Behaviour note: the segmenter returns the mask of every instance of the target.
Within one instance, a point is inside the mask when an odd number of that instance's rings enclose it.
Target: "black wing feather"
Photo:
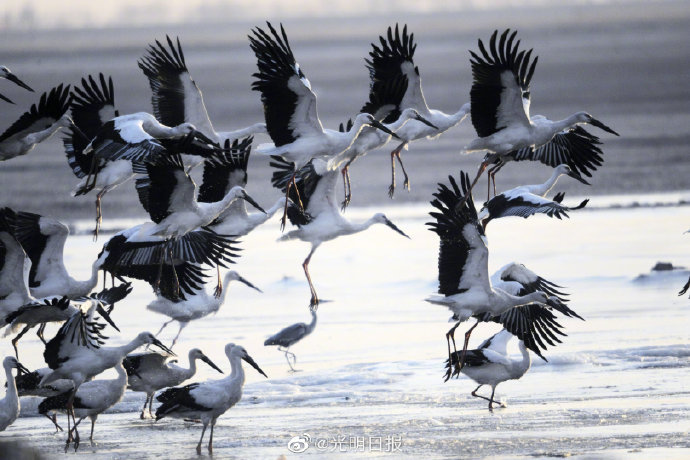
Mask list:
[[[236,139],[231,145],[228,139],[226,140],[223,154],[211,159],[204,160],[204,165],[203,176],[197,199],[200,202],[216,202],[222,200],[229,189],[236,185],[245,186],[247,182],[247,169],[253,137],[248,137],[240,141]]]
[[[70,85],[64,86],[61,84],[47,92],[42,94],[38,104],[33,104],[29,110],[20,116],[0,137],[0,142],[16,135],[24,135],[33,132],[41,131],[50,127],[66,113],[69,108],[70,100]]]

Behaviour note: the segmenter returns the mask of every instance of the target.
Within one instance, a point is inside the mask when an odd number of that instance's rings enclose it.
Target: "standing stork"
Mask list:
[[[208,159],[204,161],[202,182],[199,186],[198,201],[208,203],[220,201],[231,189],[237,186],[246,188],[248,178],[247,169],[253,137],[249,137],[240,141],[236,140],[231,143],[225,140],[225,148],[223,153]],[[270,218],[280,209],[284,207],[286,198],[281,196],[266,212],[258,212],[248,213],[245,200],[235,200],[207,227],[220,234],[227,235],[242,236],[247,234]]]
[[[257,79],[252,83],[252,89],[260,92],[264,110],[267,131],[274,143],[259,145],[256,151],[261,154],[282,156],[286,161],[293,164],[292,175],[285,191],[287,199],[290,190],[295,184],[295,177],[298,171],[316,156],[329,158],[340,153],[349,148],[365,126],[372,126],[395,136],[389,129],[384,126],[369,113],[361,113],[356,116],[350,129],[346,132],[324,129],[318,117],[315,95],[307,78],[296,61],[291,49],[282,23],[280,36],[271,24],[267,22],[272,37],[259,27],[252,29],[253,36],[249,36],[250,46],[257,58],[258,72],[252,75]],[[285,227],[288,204],[286,200],[281,229]]]
[[[467,350],[463,367],[461,372],[480,385],[471,392],[472,396],[489,401],[488,410],[493,412],[494,397],[496,386],[504,381],[520,379],[529,369],[531,365],[531,358],[523,341],[519,340],[518,345],[522,359],[516,360],[509,358],[507,351],[507,343],[514,337],[508,330],[503,329],[488,339],[481,343],[477,349]],[[446,368],[449,369],[453,366],[457,366],[461,358],[460,352],[454,352],[451,357],[451,361],[446,361]],[[490,385],[492,389],[490,398],[477,394],[478,389],[485,385]],[[499,403],[502,408],[507,406],[503,403]]]
[[[207,112],[202,93],[189,71],[186,64],[184,54],[178,37],[175,45],[169,36],[166,36],[168,48],[157,39],[154,45],[149,45],[146,55],[139,60],[138,65],[148,79],[152,93],[152,99],[153,113],[160,122],[166,125],[173,126],[186,122],[191,123],[201,132],[215,143],[222,145],[227,141],[231,143],[240,138],[259,133],[266,133],[266,123],[259,123],[234,131],[217,132],[214,128]]]
[[[13,357],[9,356],[3,360],[3,367],[5,371],[7,386],[6,396],[0,402],[0,431],[3,431],[15,421],[19,415],[20,411],[20,405],[15,380],[11,370],[16,367],[18,375],[24,372],[28,373],[29,371]]]
[[[219,368],[198,348],[190,349],[188,356],[189,362],[189,368],[183,368],[169,361],[170,355],[153,352],[146,352],[131,354],[125,357],[123,364],[127,372],[128,380],[128,388],[133,391],[146,393],[146,399],[140,415],[141,420],[145,418],[147,404],[149,415],[153,418],[152,407],[155,392],[163,388],[177,386],[194,376],[197,370],[196,360],[200,359],[223,375],[223,371]]]
[[[574,207],[568,207],[561,204],[564,194],[559,194],[552,200],[544,198],[551,190],[561,175],[567,175],[585,184],[590,185],[578,173],[573,171],[566,163],[555,168],[550,178],[542,184],[518,186],[493,197],[484,204],[478,215],[480,221],[485,229],[491,219],[509,216],[519,216],[525,218],[538,213],[545,214],[550,217],[555,217],[559,219],[563,216],[568,217],[567,212],[585,207],[589,200],[584,200],[578,205]]]
[[[312,321],[308,324],[300,322],[286,327],[265,340],[264,346],[278,346],[278,351],[284,352],[287,361],[291,372],[296,372],[288,356],[292,356],[294,364],[296,364],[296,355],[288,350],[290,347],[312,333],[316,325],[317,319],[316,308],[312,307],[310,309],[312,317]]]
[[[68,437],[75,433],[74,438],[75,451],[77,450],[80,442],[77,427],[85,417],[89,417],[91,421],[90,442],[94,444],[93,438],[94,428],[98,416],[119,402],[124,395],[127,383],[127,375],[121,358],[113,368],[117,373],[116,379],[103,379],[93,380],[83,383],[75,393],[71,390],[54,396],[49,396],[38,405],[38,413],[50,418],[48,413],[56,411],[65,412],[69,410],[68,406],[71,399],[75,417],[78,418]]]
[[[465,152],[488,150],[489,154],[484,158],[472,187],[489,164],[496,163],[496,168],[491,171],[491,178],[506,161],[524,159],[541,161],[554,167],[562,163],[569,163],[572,169],[581,172],[601,164],[601,150],[597,147],[598,139],[577,126],[583,124],[589,124],[617,136],[616,132],[586,112],[578,112],[562,120],[552,121],[540,115],[530,116],[530,84],[538,59],[531,60],[532,51],[519,50],[520,41],[513,43],[518,31],[507,29],[501,35],[497,45],[498,30],[494,31],[490,39],[490,52],[487,51],[482,41],[477,41],[482,57],[470,50],[473,81],[471,92],[471,119],[478,136],[466,146]]]
[[[414,42],[414,34],[408,34],[406,24],[401,34],[397,23],[393,34],[392,26],[388,28],[386,37],[379,36],[380,46],[372,43],[372,50],[369,54],[370,58],[365,61],[370,72],[373,88],[387,84],[392,80],[401,79],[406,82],[406,89],[399,103],[401,111],[408,108],[415,109],[424,121],[417,119],[411,120],[395,132],[402,142],[391,152],[391,164],[392,180],[389,189],[389,197],[393,196],[395,189],[395,157],[399,160],[404,176],[404,187],[409,189],[409,179],[400,157],[401,151],[412,141],[424,138],[433,139],[446,131],[462,122],[470,110],[470,103],[466,103],[455,113],[447,114],[439,110],[429,108],[423,94],[419,69],[414,63],[413,57],[417,46]],[[394,121],[388,118],[384,122]]]
[[[528,335],[534,337],[533,349],[541,356],[538,346],[543,344],[537,337],[547,340],[554,335],[550,329],[560,329],[560,325],[554,322],[554,315],[549,311],[552,307],[567,316],[575,314],[562,303],[550,298],[549,293],[539,289],[531,289],[514,293],[492,284],[488,274],[488,251],[486,237],[479,221],[469,189],[469,176],[461,171],[461,186],[459,187],[454,178],[449,175],[450,187],[440,183],[431,203],[438,211],[429,213],[436,221],[427,224],[440,238],[439,261],[439,294],[428,297],[425,301],[447,307],[454,313],[453,319],[458,322],[446,334],[449,356],[451,360],[450,342],[455,343],[454,334],[457,327],[472,316],[478,321],[466,332],[461,360],[454,373],[461,371],[471,332],[481,321],[494,321],[512,325],[508,330],[522,340]],[[446,379],[450,378],[451,374],[449,369]]]
[[[70,103],[70,85],[65,86],[61,84],[40,96],[39,104],[33,104],[29,110],[20,116],[5,132],[0,135],[0,161],[6,160],[29,153],[38,143],[42,142],[50,137],[61,128],[72,126],[72,121],[67,114]]]
[[[254,360],[250,357],[244,347],[230,343],[225,346],[225,352],[231,364],[231,373],[228,377],[218,380],[210,380],[200,383],[195,383],[182,387],[167,389],[156,398],[163,404],[156,410],[156,421],[167,416],[186,419],[200,419],[203,424],[202,434],[196,449],[197,453],[201,454],[201,446],[205,432],[210,423],[211,430],[208,448],[210,454],[213,450],[213,430],[218,417],[239,402],[242,396],[242,389],[245,380],[245,376],[241,361],[247,362],[266,378],[267,376]]]
[[[3,65],[0,65],[0,78],[5,79],[12,82],[21,87],[31,92],[35,91],[25,83],[19,79],[16,75],[11,72],[9,68]],[[0,94],[0,99],[1,99],[9,103],[14,104],[14,102],[2,94]]]
[[[272,182],[275,187],[283,191],[294,192],[290,198],[296,203],[298,194],[304,206],[304,211],[293,205],[288,208],[287,215],[291,223],[298,228],[283,235],[278,241],[297,239],[311,243],[311,250],[302,265],[311,291],[310,306],[318,306],[319,300],[308,270],[308,266],[312,256],[316,250],[323,242],[332,240],[341,236],[354,234],[365,230],[375,224],[384,224],[404,237],[410,238],[382,213],[378,213],[362,223],[352,223],[344,217],[337,204],[335,189],[340,172],[328,170],[326,162],[316,158],[299,170],[296,174],[291,172],[290,164],[276,155],[270,165],[276,168],[272,176]],[[294,191],[289,189],[291,181],[295,183]]]

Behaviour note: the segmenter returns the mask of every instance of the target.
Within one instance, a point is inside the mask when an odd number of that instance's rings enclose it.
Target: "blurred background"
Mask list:
[[[78,84],[82,77],[101,72],[114,78],[116,104],[121,114],[151,110],[148,82],[136,64],[148,45],[169,35],[180,38],[190,72],[203,92],[208,111],[217,131],[237,129],[264,119],[258,93],[249,89],[257,64],[246,39],[252,27],[265,25],[265,20],[284,24],[295,55],[318,96],[318,112],[325,127],[334,128],[357,113],[368,96],[368,73],[363,64],[373,42],[394,23],[407,24],[418,45],[415,56],[429,107],[453,113],[469,100],[471,77],[468,50],[477,48],[477,38],[487,40],[495,29],[518,28],[523,48],[533,48],[539,60],[532,84],[531,112],[556,120],[585,109],[621,134],[619,138],[591,128],[602,139],[605,162],[587,186],[563,179],[558,188],[577,196],[664,193],[660,202],[682,203],[689,188],[690,90],[687,83],[690,77],[690,10],[686,1],[592,1],[570,0],[566,2],[490,0],[442,1],[343,1],[158,0],[143,2],[124,0],[106,2],[29,0],[0,3],[0,60],[38,92],[32,94],[1,80],[1,91],[17,103],[1,105],[0,130],[4,130],[46,91],[60,83]],[[413,142],[403,156],[411,181],[411,192],[403,191],[401,175],[393,202],[387,197],[391,144],[357,161],[351,169],[354,207],[429,201],[436,183],[461,169],[474,172],[482,159],[482,154],[460,155],[460,149],[476,135],[469,119],[436,139]],[[24,156],[0,163],[0,203],[65,219],[93,218],[95,196],[72,198],[69,193],[78,181],[68,168],[59,133]],[[144,216],[131,182],[108,194],[103,206],[106,228],[109,217]],[[498,191],[520,184],[544,182],[551,169],[537,164],[509,164],[498,176]],[[263,203],[279,195],[269,185],[270,170],[267,159],[254,155],[250,163],[248,191]],[[254,144],[271,141],[266,135],[258,135]]]

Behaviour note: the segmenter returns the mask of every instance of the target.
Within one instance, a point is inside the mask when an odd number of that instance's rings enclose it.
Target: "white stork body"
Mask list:
[[[518,346],[521,353],[521,359],[512,359],[507,353],[507,344],[514,335],[504,329],[486,340],[476,350],[468,350],[465,358],[465,362],[461,372],[480,385],[470,394],[489,401],[489,410],[493,411],[495,389],[498,384],[508,380],[520,379],[529,369],[531,365],[531,358],[523,341],[519,341]],[[482,385],[489,385],[492,389],[491,397],[487,398],[476,393]],[[453,363],[457,363],[460,358],[460,352],[452,355]],[[506,407],[502,402],[500,407]]]
[[[21,87],[29,91],[34,92],[34,90],[21,80],[17,76],[11,72],[9,68],[3,65],[0,65],[0,78],[5,79],[12,82]],[[5,96],[0,93],[0,99],[1,99],[9,103],[14,104],[14,102]]]
[[[6,357],[3,361],[3,367],[5,371],[7,386],[6,396],[0,402],[0,431],[3,431],[15,421],[19,415],[20,409],[20,405],[15,380],[11,370],[15,367],[19,371],[29,372],[13,357]]]
[[[70,118],[66,113],[70,104],[69,91],[69,84],[64,88],[62,84],[43,94],[38,103],[34,105],[26,112],[0,136],[0,161],[6,160],[29,153],[37,144],[46,140],[61,128],[70,126],[72,122]]]
[[[223,289],[218,296],[209,294],[203,286],[201,288],[187,295],[185,299],[180,299],[172,300],[161,295],[146,306],[148,310],[167,316],[171,319],[163,324],[163,325],[156,335],[159,335],[168,324],[173,321],[177,321],[180,326],[177,334],[173,340],[171,347],[174,346],[183,328],[187,326],[190,321],[202,318],[218,311],[221,306],[225,303],[227,293],[227,289]],[[242,277],[235,271],[230,270],[224,276],[223,285],[227,285],[231,281],[236,280],[260,292],[261,290]]]
[[[223,373],[200,349],[194,348],[189,351],[189,367],[185,368],[168,361],[171,356],[153,352],[147,352],[129,355],[125,358],[123,363],[128,375],[128,388],[133,391],[146,393],[147,397],[139,418],[145,418],[146,408],[148,403],[149,416],[153,416],[152,411],[153,395],[160,389],[179,385],[194,376],[197,370],[196,361],[200,359],[219,372]]]
[[[207,426],[211,424],[211,432],[207,451],[212,452],[213,438],[213,431],[217,418],[239,402],[242,396],[242,389],[245,379],[244,371],[242,367],[241,360],[245,361],[266,377],[266,375],[248,354],[243,347],[228,343],[225,348],[225,352],[231,364],[231,373],[228,377],[218,380],[208,380],[204,382],[191,384],[180,388],[171,388],[160,394],[157,398],[163,404],[156,410],[156,420],[166,417],[200,419],[203,424],[202,434],[196,449],[200,455],[202,442]]]
[[[410,238],[396,226],[382,213],[378,213],[362,223],[353,223],[344,217],[337,204],[335,189],[339,173],[338,171],[328,171],[326,162],[316,158],[312,162],[297,172],[296,189],[290,191],[292,202],[297,202],[299,192],[299,198],[305,206],[305,210],[301,211],[294,206],[288,210],[287,216],[297,229],[289,231],[281,237],[279,241],[298,239],[311,244],[311,251],[302,264],[306,276],[310,286],[311,294],[310,305],[318,305],[318,297],[310,277],[308,266],[311,258],[316,250],[322,243],[345,235],[349,235],[361,232],[376,224],[383,224],[406,237]],[[283,161],[275,160],[270,164],[279,169],[273,173],[272,183],[276,187],[283,190],[292,181],[289,164]]]
[[[286,327],[277,333],[271,336],[264,341],[264,346],[278,346],[278,350],[284,352],[287,361],[291,371],[296,372],[292,364],[296,364],[296,355],[288,350],[290,347],[312,333],[316,325],[317,321],[316,309],[311,307],[310,311],[312,316],[312,320],[309,324],[303,323],[296,323]],[[293,357],[293,363],[290,362],[289,356]]]

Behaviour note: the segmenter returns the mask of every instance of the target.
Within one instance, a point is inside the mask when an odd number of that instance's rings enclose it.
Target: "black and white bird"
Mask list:
[[[223,153],[205,160],[203,167],[203,177],[199,189],[197,201],[207,203],[220,201],[232,188],[239,186],[246,189],[248,179],[247,168],[253,139],[249,137],[240,141],[236,140],[231,143],[226,141]],[[220,234],[225,235],[244,236],[260,225],[264,223],[285,206],[286,197],[281,197],[269,208],[264,212],[248,212],[245,200],[235,200],[207,227]]]
[[[216,290],[212,296],[203,286],[186,294],[184,299],[178,298],[172,299],[163,295],[159,295],[151,302],[147,305],[147,309],[166,316],[171,319],[165,322],[156,335],[157,337],[169,323],[175,321],[179,322],[179,329],[177,334],[172,341],[171,348],[175,345],[182,331],[190,322],[207,316],[216,313],[225,302],[228,290],[227,288],[220,291]],[[236,271],[230,270],[223,275],[222,285],[226,285],[232,281],[238,281],[257,291],[262,292],[259,288],[255,286],[237,273]]]
[[[279,241],[298,239],[311,244],[311,250],[302,265],[311,291],[310,305],[314,306],[318,304],[319,300],[308,270],[308,266],[312,256],[316,250],[323,242],[332,240],[341,236],[354,234],[365,230],[375,224],[384,224],[404,237],[410,238],[382,213],[378,213],[362,223],[354,223],[345,218],[338,206],[335,190],[339,174],[338,170],[328,170],[326,162],[317,157],[298,171],[295,176],[289,163],[276,155],[270,165],[277,169],[272,174],[272,184],[284,193],[292,181],[296,185],[288,192],[293,203],[298,201],[298,193],[304,206],[304,211],[295,205],[288,207],[287,216],[292,224],[299,227],[280,236]]]
[[[153,418],[152,407],[155,392],[163,388],[176,386],[193,377],[197,372],[196,361],[201,360],[222,374],[222,370],[217,366],[198,348],[189,350],[189,368],[178,366],[175,361],[170,360],[170,355],[156,352],[146,352],[130,354],[124,359],[123,364],[127,372],[128,380],[128,389],[133,391],[146,393],[146,399],[140,415],[141,420],[145,418],[147,405],[149,415]]]
[[[70,410],[69,406],[70,400],[77,420],[68,435],[68,439],[73,436],[75,451],[77,450],[80,442],[77,426],[87,417],[91,419],[90,443],[94,444],[93,437],[95,424],[99,415],[112,407],[120,401],[124,395],[127,383],[127,374],[123,366],[122,357],[113,367],[118,376],[113,379],[97,379],[83,383],[74,394],[69,390],[58,395],[48,397],[41,402],[38,407],[38,413],[50,418],[49,413],[57,411],[66,413]]]
[[[0,161],[6,160],[29,153],[37,144],[46,140],[61,128],[72,126],[72,121],[67,114],[70,103],[70,85],[65,86],[61,84],[42,94],[37,104],[33,104],[29,110],[21,115],[4,133],[0,134]]]
[[[461,372],[480,385],[471,392],[471,395],[489,401],[488,410],[493,411],[494,398],[496,386],[504,381],[520,379],[529,369],[531,365],[531,358],[523,341],[519,340],[518,345],[521,355],[521,359],[511,359],[507,352],[507,344],[515,336],[504,329],[481,343],[477,349],[467,350]],[[446,369],[457,366],[461,358],[461,352],[456,352],[451,355],[452,362],[446,361]],[[476,393],[484,385],[489,385],[492,389],[490,399]],[[507,407],[501,401],[500,407]]]
[[[439,294],[428,297],[425,301],[447,307],[453,312],[456,323],[446,334],[450,358],[450,340],[455,344],[454,334],[457,327],[472,316],[478,320],[466,333],[463,349],[464,356],[472,330],[482,321],[498,321],[505,325],[510,322],[509,331],[523,340],[528,336],[535,337],[533,347],[527,346],[541,356],[539,348],[543,343],[535,338],[539,336],[547,341],[554,336],[550,329],[560,329],[560,325],[555,322],[552,308],[567,316],[576,315],[564,303],[550,297],[549,292],[539,288],[512,292],[492,284],[488,272],[488,252],[486,236],[479,222],[469,188],[469,176],[461,171],[461,186],[457,184],[453,177],[449,176],[450,187],[440,183],[431,205],[439,211],[429,213],[436,221],[428,223],[430,230],[438,234],[440,241],[438,269]],[[455,374],[463,365],[461,360]],[[521,310],[516,307],[527,306]]]
[[[114,328],[120,331],[110,317],[109,313],[114,307],[115,303],[124,299],[132,290],[131,283],[124,283],[118,286],[73,299],[54,296],[34,300],[18,308],[2,320],[8,325],[2,337],[19,332],[11,342],[18,357],[17,344],[21,337],[34,327],[40,325],[37,335],[45,345],[43,333],[47,324],[55,322],[63,322],[67,320],[74,314],[80,311],[87,311],[94,303],[97,312]]]
[[[13,223],[14,234],[31,261],[31,268],[29,276],[29,288],[32,295],[37,298],[49,296],[65,296],[73,299],[85,296],[91,292],[98,282],[98,275],[100,264],[99,260],[93,261],[91,269],[91,276],[85,280],[75,280],[67,271],[64,261],[64,247],[70,230],[66,225],[54,218],[24,211],[16,211]]]
[[[79,311],[64,323],[54,338],[48,342],[43,354],[45,361],[53,371],[42,377],[40,385],[44,386],[61,379],[68,379],[73,381],[74,385],[73,396],[82,384],[105,370],[113,367],[120,363],[125,356],[141,346],[147,344],[154,345],[166,352],[175,355],[172,351],[166,347],[149,332],[142,332],[129,342],[121,346],[104,347],[106,337],[100,332],[107,326],[95,318],[95,304],[87,312]],[[74,439],[69,423],[70,418],[68,415],[68,443]],[[67,401],[67,408],[72,409],[71,399]],[[71,412],[72,421],[76,422],[75,414]]]
[[[96,236],[102,219],[100,200],[109,191],[132,178],[136,173],[145,173],[145,162],[155,160],[172,152],[200,155],[210,155],[219,150],[190,123],[182,123],[173,127],[162,124],[151,114],[144,112],[121,115],[115,108],[112,78],[107,79],[100,73],[98,82],[91,76],[82,79],[82,88],[74,87],[71,111],[76,127],[63,141],[69,163],[75,175],[82,180],[72,192],[76,197],[98,189],[96,201],[97,215]]]
[[[213,431],[218,417],[239,402],[242,396],[242,389],[245,379],[244,371],[240,360],[247,362],[261,374],[268,377],[242,346],[230,343],[225,346],[225,352],[231,364],[231,373],[228,377],[218,380],[210,380],[200,383],[194,383],[183,387],[171,388],[158,395],[156,399],[161,403],[156,412],[156,420],[166,417],[201,420],[203,424],[202,434],[196,449],[199,455],[201,452],[201,446],[205,432],[210,423],[211,431],[208,446],[209,453],[213,452]]]
[[[259,133],[266,133],[266,123],[257,123],[239,130],[218,132],[214,128],[207,112],[202,93],[200,89],[188,70],[182,48],[178,37],[175,44],[170,37],[166,35],[167,47],[158,40],[147,48],[147,54],[139,60],[138,65],[148,79],[152,93],[152,99],[153,113],[160,122],[169,126],[175,126],[185,122],[191,123],[202,133],[217,144],[222,145],[227,141],[231,143],[237,139]]]
[[[238,256],[239,249],[236,245],[237,241],[230,237],[218,234],[207,228],[192,231],[174,240],[151,235],[150,229],[156,225],[149,222],[118,232],[105,243],[99,257],[103,271],[118,279],[131,278],[143,280],[149,283],[156,294],[171,300],[185,299],[187,295],[192,295],[204,285],[204,280],[207,276],[204,272],[205,267],[218,266],[227,268],[226,263],[234,263],[233,259]],[[222,286],[220,279],[217,290]]]
[[[399,160],[404,176],[404,186],[409,190],[409,179],[401,160],[400,155],[401,151],[412,141],[424,138],[434,139],[446,131],[462,122],[470,111],[470,103],[464,103],[457,112],[448,114],[438,110],[429,108],[423,94],[419,69],[414,62],[414,54],[417,46],[414,42],[414,34],[408,34],[406,24],[403,28],[401,34],[397,23],[394,32],[392,27],[388,28],[386,37],[379,36],[380,46],[372,42],[372,49],[366,62],[372,79],[372,86],[384,85],[393,80],[402,80],[406,82],[406,89],[399,103],[400,110],[411,108],[416,110],[423,120],[411,120],[395,131],[401,142],[391,153],[391,164],[392,180],[389,190],[389,194],[392,198],[395,188],[395,157]],[[391,118],[386,118],[385,122],[391,122]]]
[[[220,200],[213,202],[203,202],[196,200],[196,185],[192,179],[186,172],[180,156],[175,154],[170,154],[155,161],[146,163],[146,174],[136,180],[136,188],[141,203],[155,225],[148,230],[149,235],[176,239],[189,232],[208,225],[215,221],[221,213],[225,210],[236,200],[241,199],[247,201],[262,212],[264,211],[246,192],[242,186],[235,186],[225,193]]]
[[[567,212],[585,207],[589,200],[583,200],[578,206],[568,207],[561,203],[565,194],[559,194],[551,200],[545,198],[561,175],[567,175],[585,184],[590,185],[578,173],[573,171],[566,163],[555,168],[550,178],[542,184],[518,186],[495,196],[485,203],[477,216],[484,227],[493,219],[509,216],[517,216],[526,218],[538,213],[557,218],[568,217]]]
[[[5,79],[12,82],[21,87],[31,92],[34,92],[34,90],[21,80],[13,73],[12,73],[8,67],[4,66],[0,66],[0,78]],[[1,99],[9,103],[14,104],[12,100],[0,93],[0,99]]]
[[[597,147],[598,139],[577,126],[583,124],[589,124],[615,135],[619,134],[586,112],[577,112],[562,120],[552,121],[540,115],[530,116],[530,84],[538,58],[531,59],[532,51],[519,50],[520,41],[514,42],[518,31],[507,29],[498,37],[498,30],[491,35],[488,52],[480,38],[478,44],[480,55],[470,50],[473,81],[471,92],[471,119],[478,136],[466,146],[465,152],[489,151],[481,165],[475,183],[488,164],[497,163],[498,168],[511,159],[529,159],[544,162],[554,167],[562,163],[568,163],[572,169],[582,173],[582,169],[594,169],[601,164],[601,150]]]
[[[29,372],[26,368],[17,361],[14,357],[9,356],[3,359],[3,367],[5,371],[7,386],[6,396],[0,402],[0,431],[3,431],[15,421],[19,415],[20,411],[20,406],[15,378],[12,373],[12,369],[16,368],[18,373]]]
[[[15,376],[15,381],[19,397],[34,396],[44,398],[61,394],[73,390],[73,381],[66,379],[61,379],[45,386],[40,386],[40,382],[44,376],[53,371],[48,367],[44,367],[31,372],[22,373]],[[56,413],[44,414],[55,426],[56,432],[63,431],[62,427],[57,423]]]
[[[253,36],[249,36],[250,46],[257,58],[258,72],[252,75],[257,79],[252,83],[252,89],[260,92],[263,105],[267,130],[273,142],[268,144],[261,144],[256,148],[257,153],[269,155],[278,155],[293,165],[293,174],[286,190],[286,195],[294,184],[295,174],[314,157],[328,158],[338,154],[349,148],[365,126],[372,126],[395,136],[389,129],[384,126],[369,113],[361,113],[356,116],[350,130],[343,132],[323,128],[317,112],[316,97],[307,78],[296,61],[291,49],[282,23],[280,35],[271,24],[267,23],[271,36],[259,27],[252,29]],[[282,223],[283,229],[285,224],[287,208],[287,201]]]
[[[277,346],[279,351],[283,352],[290,368],[291,373],[297,371],[293,366],[296,362],[296,355],[288,350],[290,347],[312,333],[317,323],[317,319],[316,308],[311,307],[310,310],[312,317],[312,321],[308,324],[300,322],[286,327],[265,340],[264,346]],[[290,356],[292,356],[293,362],[290,361]]]

